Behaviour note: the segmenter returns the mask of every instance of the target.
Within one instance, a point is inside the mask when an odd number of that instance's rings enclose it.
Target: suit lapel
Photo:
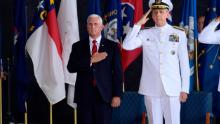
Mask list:
[[[86,39],[85,44],[83,45],[85,49],[85,51],[84,51],[89,58],[91,57],[90,50],[90,44],[89,39]]]
[[[101,38],[101,40],[98,52],[104,52],[105,50],[106,44],[106,40],[103,39],[105,38]]]

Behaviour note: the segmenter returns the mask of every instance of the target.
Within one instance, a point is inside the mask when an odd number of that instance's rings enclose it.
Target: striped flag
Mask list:
[[[47,97],[50,103],[54,104],[60,101],[65,98],[65,94],[64,75],[62,57],[62,45],[59,33],[57,22],[55,9],[54,2],[53,0],[43,0],[41,1],[40,1],[38,6],[38,10],[34,17],[33,22],[33,24],[30,30],[30,35],[27,41],[26,45],[26,49],[32,60],[34,69],[34,74],[36,79],[39,86]]]
[[[135,23],[142,17],[143,13],[143,1],[141,0],[122,0],[122,15],[123,33],[124,37],[128,32],[129,30],[133,25]],[[123,49],[122,54],[123,59],[122,57],[123,70],[125,71],[130,64],[139,56],[142,50],[142,48],[137,48],[137,49],[130,51],[124,50]]]
[[[141,0],[123,0],[121,1],[122,7],[122,16],[123,34],[123,38],[125,37],[131,27],[133,27],[133,24],[137,22],[143,15],[143,1]],[[125,90],[138,90],[139,84],[139,79],[136,80],[132,79],[128,79],[131,77],[125,74],[128,74],[125,72],[131,73],[128,71],[126,71],[129,66],[134,62],[135,62],[140,55],[141,55],[142,49],[143,48],[135,48],[137,49],[127,51],[129,50],[122,49],[122,65],[124,73],[124,78]],[[137,77],[140,77],[136,75],[134,75]],[[136,70],[137,72],[137,67]]]
[[[79,28],[78,24],[77,5],[77,1],[75,0],[61,0],[60,7],[58,15],[58,23],[60,31],[61,38],[63,49],[63,55],[62,53],[64,67],[65,81],[65,82],[69,84],[68,89],[67,102],[71,107],[76,108],[76,104],[74,102],[75,85],[76,77],[76,73],[69,73],[68,69],[67,71],[67,66],[69,59],[70,54],[71,52],[72,44],[78,41],[79,41]]]

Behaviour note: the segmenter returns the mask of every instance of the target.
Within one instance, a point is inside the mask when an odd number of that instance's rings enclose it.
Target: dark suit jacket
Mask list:
[[[96,85],[101,95],[102,99],[106,102],[110,103],[113,96],[118,96],[120,97],[122,93],[122,74],[121,57],[120,50],[118,44],[114,42],[107,39],[102,38],[100,44],[99,48],[99,52],[107,52],[108,56],[103,60],[99,62],[94,64],[91,67],[90,62],[91,55],[90,52],[89,39],[87,38],[86,40],[82,40],[77,42],[72,46],[72,50],[67,67],[70,73],[76,72],[77,76],[75,88],[75,101],[76,103],[83,102],[88,102],[90,98],[90,94],[92,87],[91,83],[93,77],[96,81]]]

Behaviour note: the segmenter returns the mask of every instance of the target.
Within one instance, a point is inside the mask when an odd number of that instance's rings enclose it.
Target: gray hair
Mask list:
[[[92,15],[89,15],[87,19],[87,24],[89,20],[89,18],[94,17],[98,17],[100,23],[103,24],[103,20],[102,19],[99,15],[95,14],[90,14]]]

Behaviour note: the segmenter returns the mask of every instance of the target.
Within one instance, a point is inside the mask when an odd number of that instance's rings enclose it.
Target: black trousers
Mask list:
[[[88,98],[88,101],[84,103],[78,103],[77,106],[77,124],[111,124],[112,113],[112,109],[110,103],[106,103],[102,98],[96,86],[94,86],[92,92],[90,96],[93,98]],[[84,92],[86,92],[85,90]]]

